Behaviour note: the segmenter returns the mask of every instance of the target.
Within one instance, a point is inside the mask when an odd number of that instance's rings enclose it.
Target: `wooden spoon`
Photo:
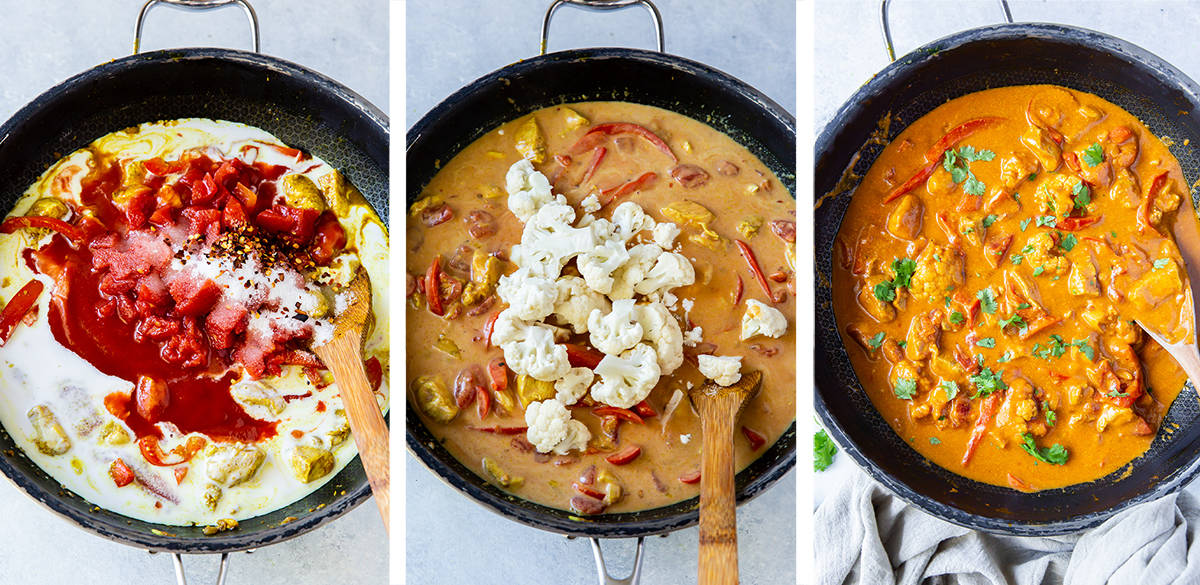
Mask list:
[[[385,530],[389,529],[390,491],[389,458],[389,432],[365,372],[362,356],[362,347],[366,324],[371,315],[371,291],[369,278],[364,270],[360,270],[347,288],[347,293],[351,299],[346,310],[335,319],[335,331],[330,341],[313,349],[333,375],[343,401],[349,424],[371,487],[384,522]]]
[[[1181,340],[1175,343],[1169,343],[1160,333],[1153,330],[1140,320],[1136,322],[1144,331],[1170,354],[1181,367],[1196,388],[1200,390],[1200,351],[1196,343],[1196,330],[1195,311],[1191,289],[1184,292],[1186,297],[1184,305],[1188,312],[1184,317],[1190,326],[1188,334]]]
[[[738,583],[734,439],[736,421],[745,404],[760,390],[762,379],[761,371],[751,371],[743,374],[740,380],[731,386],[723,387],[710,381],[689,391],[689,397],[700,415],[703,435],[700,504],[699,585],[734,585]]]

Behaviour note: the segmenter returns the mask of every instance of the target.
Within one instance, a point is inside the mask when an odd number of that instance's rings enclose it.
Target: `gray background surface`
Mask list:
[[[477,585],[540,583],[557,584],[596,583],[596,575],[588,543],[534,530],[486,511],[440,481],[412,456],[406,454],[407,492],[406,570],[409,584],[466,583]],[[409,0],[407,9],[406,122],[410,127],[441,100],[482,75],[538,53],[541,19],[549,1]],[[795,4],[785,0],[657,0],[665,24],[666,51],[714,66],[755,86],[790,111],[795,112]],[[740,565],[743,582],[762,585],[795,584],[795,501],[796,475],[794,470],[772,489],[739,510]],[[643,8],[599,14],[564,6],[556,13],[551,29],[549,51],[591,46],[654,48],[653,29]],[[698,531],[694,528],[647,541],[642,583],[666,585],[695,582]],[[632,567],[633,540],[605,542],[610,573],[624,577]],[[799,461],[802,470],[805,463],[803,447]]]
[[[1193,79],[1200,79],[1200,52],[1196,52],[1195,31],[1200,29],[1200,2],[1140,0],[1136,2],[1110,1],[1010,0],[1014,22],[1049,22],[1089,28],[1125,39],[1167,60]],[[879,24],[879,2],[875,0],[817,0],[815,8],[815,104],[814,131],[820,133],[842,105],[863,84],[888,64]],[[1002,22],[1002,15],[995,0],[894,0],[891,11],[892,34],[899,56],[934,40],[965,29]],[[826,495],[843,488],[858,466],[847,456],[839,453],[830,469],[817,475],[814,485],[814,506],[819,505]],[[1194,494],[1200,495],[1200,483],[1187,488]]]
[[[131,52],[133,27],[142,0],[36,1],[0,0],[0,120],[5,120],[39,94],[76,73]],[[0,482],[0,583],[93,584],[174,583],[172,563],[168,555],[154,555],[93,536],[39,506],[4,479]],[[386,111],[388,105],[387,0],[323,3],[312,0],[251,0],[260,18],[263,52],[309,67],[338,80]],[[232,556],[227,584],[337,583],[353,575],[352,583],[387,583],[388,565],[386,536],[374,502],[368,501],[338,521],[289,542]],[[224,8],[200,15],[161,6],[149,13],[143,49],[195,46],[250,48],[248,27],[239,9]],[[184,562],[191,583],[215,583],[218,556],[188,557]]]

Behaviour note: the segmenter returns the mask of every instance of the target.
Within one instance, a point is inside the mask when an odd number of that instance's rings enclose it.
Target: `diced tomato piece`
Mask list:
[[[373,356],[364,362],[364,367],[371,390],[375,392],[379,390],[382,384],[383,376],[383,372],[380,360],[377,357]]]
[[[179,466],[181,467],[176,467],[173,471],[177,484],[181,484],[186,477],[188,473],[189,469],[187,466]]]
[[[701,472],[698,468],[696,470],[682,474],[678,479],[681,482],[687,484],[695,484],[700,482],[701,476]]]
[[[1069,217],[1058,220],[1056,227],[1064,231],[1077,231],[1083,229],[1096,223],[1102,219],[1098,216],[1089,216],[1085,217]]]
[[[218,186],[211,173],[206,173],[201,179],[192,185],[191,194],[191,202],[194,204],[204,205],[212,202],[216,197],[218,193]]]
[[[624,465],[630,463],[639,456],[641,452],[641,448],[636,445],[630,445],[615,453],[605,458],[606,461],[614,465]]]
[[[749,442],[752,451],[756,451],[766,443],[766,437],[760,433],[743,425],[740,429]]]
[[[176,303],[176,311],[183,315],[198,316],[208,312],[222,295],[222,289],[210,278],[198,283],[192,278],[181,276],[170,282],[168,288]]]
[[[38,298],[44,289],[44,285],[41,281],[34,279],[25,284],[0,311],[0,346],[4,345],[11,336],[17,325],[23,320],[25,316],[35,305]]]
[[[151,173],[160,177],[164,177],[170,174],[178,173],[183,171],[186,165],[181,161],[165,162],[161,157],[156,157],[143,162],[144,168]]]
[[[333,212],[326,211],[320,217],[315,228],[315,234],[310,254],[317,264],[323,266],[328,265],[336,254],[343,250],[347,241],[345,232]]]
[[[113,480],[117,487],[124,487],[135,481],[135,474],[125,463],[121,458],[117,458],[110,464],[109,475]]]
[[[124,209],[126,222],[130,229],[139,229],[144,227],[157,202],[156,192],[148,188],[141,188],[128,195],[128,199],[124,203]]]
[[[207,235],[213,240],[219,233],[219,228],[222,217],[222,211],[214,209],[197,207],[189,207],[184,209],[182,213],[184,217],[188,222],[188,231],[189,235]],[[217,228],[216,232],[210,229],[214,224]]]
[[[233,302],[221,302],[208,314],[205,320],[205,330],[208,335],[210,343],[215,349],[227,349],[233,346],[236,335],[244,332],[248,321],[248,310],[244,304]]]
[[[313,238],[316,221],[320,214],[316,210],[296,208],[284,205],[276,205],[259,213],[255,219],[257,225],[268,231],[280,234],[292,241],[306,246]]]
[[[248,222],[247,214],[245,208],[237,198],[229,198],[225,205],[223,215],[223,225],[230,228],[245,226]]]
[[[170,396],[167,385],[164,381],[145,376],[139,376],[133,394],[135,409],[139,416],[151,423],[158,422],[170,402]]]
[[[609,416],[614,416],[622,420],[640,424],[644,424],[644,420],[631,410],[610,406],[603,406],[593,410],[593,413],[600,417]]]

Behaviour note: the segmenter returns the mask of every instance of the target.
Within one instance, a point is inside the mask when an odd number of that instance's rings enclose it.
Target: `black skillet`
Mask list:
[[[414,203],[443,162],[496,126],[541,108],[574,101],[618,100],[646,104],[672,110],[702,121],[736,139],[772,169],[791,193],[795,193],[795,122],[788,112],[752,87],[724,73],[701,64],[661,52],[662,33],[656,10],[651,3],[625,0],[620,6],[643,3],[654,17],[659,36],[659,52],[611,48],[573,50],[546,54],[513,64],[478,79],[444,100],[411,128],[407,135],[407,203]],[[638,513],[608,514],[581,520],[569,513],[523,500],[493,486],[454,458],[425,427],[411,406],[407,418],[407,444],[412,453],[440,478],[481,505],[508,518],[533,527],[566,535],[591,538],[602,577],[610,582],[636,582],[642,553],[642,537],[663,534],[698,523],[697,499]],[[781,478],[795,463],[795,424],[769,450],[735,478],[739,504],[749,500]],[[597,538],[625,538],[638,537],[634,574],[628,581],[605,576]],[[543,28],[543,48],[550,16],[563,0],[552,3]]]
[[[1008,24],[967,30],[928,44],[895,61],[856,92],[819,136],[815,156],[815,246],[816,280],[815,408],[826,428],[850,456],[873,477],[902,498],[945,520],[984,531],[1031,536],[1063,534],[1092,527],[1121,510],[1179,490],[1200,471],[1200,403],[1190,382],[1171,407],[1149,451],[1126,468],[1090,483],[1034,493],[1024,493],[963,478],[929,462],[902,440],[880,416],[856,379],[831,310],[831,274],[834,240],[856,184],[838,186],[844,172],[851,168],[855,182],[864,175],[884,146],[867,142],[882,117],[894,114],[889,139],[896,137],[907,125],[952,98],[996,86],[1052,83],[1099,95],[1136,115],[1157,135],[1173,138],[1172,153],[1177,157],[1190,184],[1200,178],[1200,154],[1183,144],[1200,140],[1200,86],[1162,59],[1125,41],[1090,30],[1051,24]]]
[[[69,79],[40,95],[0,127],[0,209],[9,209],[42,172],[61,157],[106,134],[144,122],[189,117],[203,117],[235,121],[262,128],[289,144],[314,154],[342,171],[364,194],[386,223],[389,131],[386,116],[360,96],[323,75],[279,59],[256,53],[218,49],[180,49],[138,54],[108,62]],[[98,508],[60,485],[23,454],[6,431],[0,427],[0,471],[29,496],[80,527],[111,540],[150,551],[175,553],[176,576],[182,580],[179,553],[223,553],[219,578],[223,579],[227,553],[267,546],[303,534],[350,511],[371,494],[365,474],[357,458],[328,483],[305,498],[272,513],[243,521],[237,530],[206,537],[199,528],[151,524]],[[202,0],[205,7],[238,2],[251,16],[257,49],[257,22],[245,0]],[[297,519],[281,524],[289,516]]]

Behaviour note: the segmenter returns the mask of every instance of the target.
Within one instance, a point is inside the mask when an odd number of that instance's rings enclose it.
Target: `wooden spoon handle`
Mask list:
[[[327,368],[332,372],[338,386],[354,438],[373,493],[383,519],[385,529],[389,529],[390,491],[389,456],[389,432],[367,378],[356,336],[343,335],[317,350]]]
[[[738,581],[738,570],[734,449],[734,427],[740,400],[731,394],[714,398],[702,414],[702,432],[703,436],[700,501],[699,585],[736,585]]]

